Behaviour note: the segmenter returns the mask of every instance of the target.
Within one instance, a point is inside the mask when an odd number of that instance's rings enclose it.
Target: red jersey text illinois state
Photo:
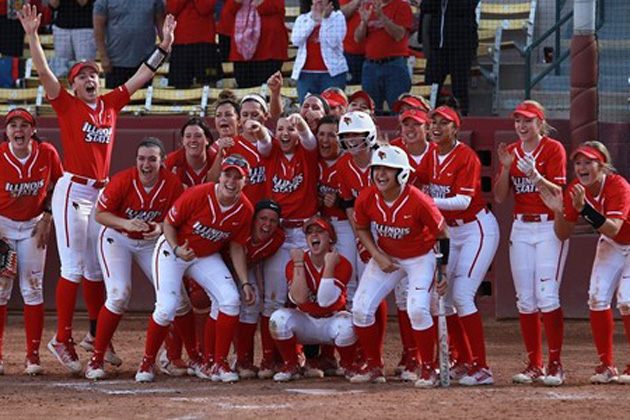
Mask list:
[[[71,173],[92,179],[103,180],[108,177],[115,133],[115,129],[118,112],[129,102],[130,97],[126,87],[123,85],[105,95],[99,96],[98,100],[94,109],[84,102],[68,93],[65,89],[61,89],[58,97],[50,101],[58,117],[60,128],[64,158],[64,169]]]
[[[140,181],[137,168],[133,167],[115,175],[105,189],[98,201],[98,208],[102,211],[109,212],[119,217],[129,219],[137,219],[147,222],[162,222],[171,206],[182,194],[184,190],[179,178],[164,168],[160,170],[158,182],[151,190],[147,192]],[[142,232],[126,232],[130,238],[143,239]]]
[[[306,302],[298,305],[298,309],[314,317],[326,317],[330,316],[336,312],[344,310],[346,303],[346,287],[351,278],[353,270],[349,261],[341,255],[339,255],[339,260],[335,267],[334,274],[335,285],[341,290],[341,293],[336,301],[332,305],[325,307],[321,307],[316,301]],[[311,260],[310,251],[304,253],[304,262],[306,282],[311,293],[316,296],[323,274],[324,267],[317,269]],[[294,266],[294,262],[290,261],[287,265],[286,270],[286,277],[289,284],[293,281]]]
[[[0,215],[7,218],[18,221],[24,221],[32,219],[42,213],[49,183],[55,183],[63,174],[63,169],[56,150],[50,143],[39,143],[31,140],[32,150],[30,155],[23,164],[12,154],[8,142],[0,143],[0,168],[2,184],[0,188]]]
[[[245,245],[250,232],[253,213],[253,208],[249,200],[241,195],[237,202],[227,209],[222,209],[216,196],[216,183],[209,183],[190,188],[178,199],[170,210],[167,217],[170,224],[178,229],[178,242],[182,244],[188,240],[197,257],[201,257],[211,255],[221,250],[228,242],[232,241]]]
[[[552,212],[547,208],[540,198],[538,190],[535,184],[530,181],[527,176],[520,171],[517,166],[517,161],[525,156],[522,146],[523,142],[519,141],[509,145],[507,149],[509,153],[513,152],[515,158],[510,168],[510,184],[513,188],[514,192],[514,214],[547,214],[551,216]],[[562,144],[556,140],[547,137],[543,137],[536,148],[530,153],[536,162],[536,168],[541,175],[549,181],[557,185],[566,185],[566,153]],[[505,170],[501,165],[501,171]]]
[[[247,183],[243,190],[244,193],[250,202],[254,204],[266,197],[266,170],[262,158],[255,143],[250,142],[240,135],[233,138],[235,145],[224,150],[224,156],[236,154],[243,156],[248,162],[250,166],[249,178]]]
[[[189,187],[201,184],[207,182],[206,177],[216,157],[217,153],[215,148],[211,146],[206,148],[206,165],[198,172],[192,169],[188,164],[186,160],[185,149],[181,148],[171,153],[166,157],[165,164],[166,168],[173,173],[180,179],[181,183]]]
[[[277,142],[272,142],[272,149],[270,155],[264,159],[265,167],[268,178],[267,183],[268,187],[267,196],[277,201],[281,206],[283,219],[305,219],[313,216],[317,211],[317,163],[318,153],[317,149],[310,151],[298,143],[291,160],[282,152]]]

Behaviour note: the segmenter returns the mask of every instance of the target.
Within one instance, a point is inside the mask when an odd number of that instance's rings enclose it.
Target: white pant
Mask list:
[[[616,289],[617,291],[617,305],[622,315],[630,315],[630,245],[621,245],[615,242],[611,239],[602,235],[598,242],[595,259],[590,280],[589,293],[589,309],[597,311],[608,310],[611,305],[611,300]]]
[[[184,261],[176,257],[167,241],[161,236],[158,240],[153,254],[152,265],[154,282],[156,290],[156,305],[153,315],[154,321],[160,325],[167,326],[172,322],[175,316],[187,303],[187,294],[183,291],[182,280],[184,275],[191,277],[204,289],[220,312],[230,316],[239,316],[241,302],[240,295],[233,277],[219,253],[189,261]]]
[[[263,315],[269,318],[275,310],[284,307],[287,300],[288,292],[288,287],[286,275],[286,267],[290,259],[290,250],[293,248],[307,249],[305,236],[301,228],[285,229],[286,237],[285,241],[277,252],[263,263],[264,289],[264,300]]]
[[[46,248],[38,249],[36,239],[32,234],[34,227],[41,218],[41,215],[27,221],[16,221],[0,216],[0,238],[3,238],[17,252],[18,268],[18,275],[22,297],[25,305],[38,305],[43,303],[43,273],[46,254]],[[0,278],[0,306],[7,305],[12,293],[14,278]]]
[[[274,312],[271,317],[270,324],[270,332],[273,338],[277,340],[287,340],[295,336],[298,343],[308,345],[320,344],[334,345],[340,347],[346,347],[356,343],[357,337],[352,322],[352,317],[350,313],[346,311],[341,311],[330,317],[326,318],[316,318],[311,316],[296,309],[282,308]]]
[[[69,63],[73,61],[88,60],[94,60],[96,56],[96,47],[94,39],[94,33],[92,28],[67,29],[58,27],[53,24],[53,40],[55,51],[55,61],[58,62],[54,69],[56,76],[65,76],[69,69]]]
[[[101,191],[90,186],[70,181],[72,174],[66,173],[59,179],[55,186],[52,201],[52,206],[58,250],[61,262],[61,274],[65,279],[80,284],[82,276],[91,281],[102,281],[102,275],[98,261],[96,248],[98,233],[101,227],[94,219],[95,204]]]
[[[560,307],[559,291],[569,245],[568,241],[560,241],[555,234],[553,221],[535,222],[524,222],[516,219],[513,224],[510,240],[510,259],[511,269],[517,296],[517,306],[519,313],[526,314],[534,313],[539,310],[543,312],[552,312]]]
[[[430,312],[430,291],[432,286],[436,263],[434,251],[431,251],[421,256],[406,259],[392,258],[400,268],[394,272],[386,273],[381,270],[373,258],[369,261],[360,280],[353,306],[353,317],[354,325],[361,327],[367,327],[375,324],[375,313],[382,300],[406,277],[408,278],[407,297],[407,310],[414,330],[426,330],[434,324]]]
[[[450,239],[450,246],[449,261],[447,268],[448,287],[444,302],[446,314],[451,315],[457,312],[459,316],[467,316],[476,312],[475,295],[491,264],[499,244],[499,227],[493,214],[484,210],[477,215],[478,220],[454,227],[448,227],[448,232]]]
[[[355,236],[350,223],[348,220],[331,220],[331,223],[336,232],[337,240],[335,247],[341,255],[345,257],[351,264],[353,269],[353,273],[350,280],[347,285],[347,308],[351,308],[351,305],[358,283],[357,267],[358,255]]]

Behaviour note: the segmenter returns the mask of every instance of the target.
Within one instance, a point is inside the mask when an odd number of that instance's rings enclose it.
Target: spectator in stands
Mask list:
[[[53,39],[55,51],[54,65],[51,61],[51,67],[58,78],[66,75],[70,67],[71,62],[85,60],[95,61],[96,55],[96,47],[94,39],[92,15],[94,0],[49,0],[48,3],[53,11]]]
[[[440,92],[447,75],[451,76],[453,94],[460,103],[462,115],[467,115],[469,110],[469,98],[468,85],[472,63],[476,55],[478,44],[477,26],[475,10],[480,0],[463,0],[451,3],[447,0],[423,0],[421,6],[423,14],[430,14],[429,35],[430,51],[428,57],[425,79],[427,83],[438,83]]]
[[[359,26],[361,19],[358,9],[365,0],[340,0],[340,8],[346,19],[347,27],[346,35],[344,39],[344,51],[349,69],[349,83],[353,85],[361,84],[362,76],[362,69],[365,58],[365,41],[361,42],[357,42],[354,35],[357,27]]]
[[[164,4],[163,0],[95,0],[93,14],[94,37],[101,61],[101,65],[106,75],[105,83],[107,88],[114,88],[125,83],[136,71],[141,64],[151,53],[155,49],[156,37],[156,30],[160,39],[162,39],[162,27],[165,16]]]
[[[166,0],[166,12],[174,15],[178,23],[175,33],[175,40],[171,54],[169,72],[169,85],[179,88],[189,88],[194,84],[207,85],[218,80],[221,74],[221,64],[218,54],[215,38],[214,1],[208,0]]]
[[[288,34],[284,23],[285,9],[284,0],[227,0],[224,6],[225,11],[222,15],[222,19],[229,16],[234,22],[231,40],[230,61],[234,62],[234,74],[239,88],[254,87],[265,83],[270,76],[282,68],[282,63],[288,59]]]
[[[217,7],[220,7],[219,18],[216,27],[216,31],[218,35],[218,47],[221,63],[230,61],[231,35],[233,33],[234,21],[234,16],[225,5],[227,0],[217,0]]]
[[[19,0],[0,0],[0,55],[14,57],[22,57],[24,46],[24,31],[17,17],[17,12],[21,7],[23,1]]]
[[[355,32],[355,41],[360,42],[366,41],[366,59],[363,66],[362,81],[362,87],[374,100],[377,114],[383,114],[383,102],[386,100],[391,110],[399,95],[410,90],[411,86],[411,79],[407,65],[408,47],[408,38],[412,23],[412,13],[410,5],[403,0],[372,0],[371,3],[359,8],[361,21]]]
[[[296,21],[291,34],[291,42],[299,48],[291,77],[297,81],[298,100],[301,104],[307,93],[321,94],[326,88],[333,87],[345,88],[348,68],[343,52],[343,42],[346,32],[346,24],[344,16],[338,9],[337,0],[303,0],[301,6],[301,12]]]

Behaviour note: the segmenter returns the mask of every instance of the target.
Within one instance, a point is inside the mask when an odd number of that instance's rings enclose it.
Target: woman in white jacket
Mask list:
[[[346,85],[346,77],[348,66],[343,53],[343,40],[346,34],[346,21],[339,8],[337,0],[305,0],[301,10],[306,10],[310,7],[310,12],[301,14],[297,19],[294,25],[291,36],[291,42],[299,48],[291,77],[297,81],[298,99],[301,104],[307,93],[321,94],[325,89],[335,86],[344,89]]]

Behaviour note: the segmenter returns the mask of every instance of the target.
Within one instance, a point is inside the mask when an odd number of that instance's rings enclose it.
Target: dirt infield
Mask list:
[[[629,418],[630,386],[617,385],[593,386],[587,382],[597,362],[588,322],[567,322],[564,355],[567,384],[560,388],[514,385],[510,382],[512,375],[523,368],[524,353],[517,321],[486,321],[488,356],[496,381],[496,386],[470,389],[455,386],[450,389],[417,390],[410,384],[388,380],[388,384],[362,386],[349,383],[339,378],[311,379],[281,384],[257,380],[231,384],[217,384],[192,378],[176,379],[158,375],[154,384],[137,384],[132,380],[142,353],[147,316],[136,316],[124,318],[115,339],[118,354],[125,360],[121,369],[108,368],[109,380],[96,382],[70,377],[44,348],[41,357],[47,373],[43,377],[31,378],[23,375],[24,334],[19,314],[11,314],[5,335],[4,357],[6,374],[0,378],[0,418],[154,418],[177,419],[226,418],[364,418],[467,418],[484,419],[529,418],[597,418],[601,420]],[[386,350],[386,368],[389,375],[397,361],[400,348],[396,322],[392,320],[389,325]],[[629,359],[628,346],[619,321],[615,335],[615,355],[621,369]],[[54,318],[47,315],[44,334],[46,341],[53,335]],[[81,339],[87,325],[85,318],[76,321],[75,339]],[[87,354],[78,348],[82,361],[87,361]]]

